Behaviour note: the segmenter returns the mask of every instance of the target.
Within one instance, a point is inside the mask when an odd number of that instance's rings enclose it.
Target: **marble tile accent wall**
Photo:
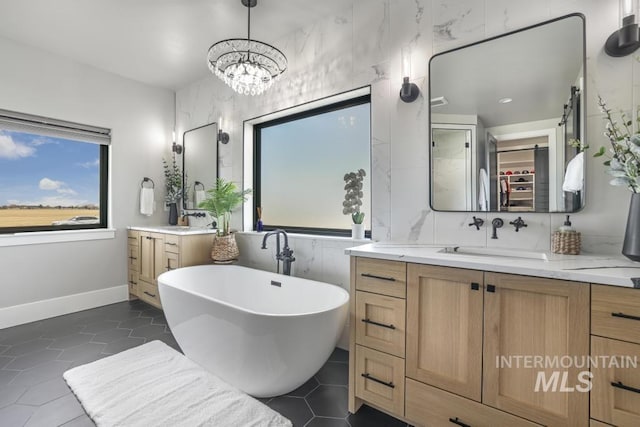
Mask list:
[[[618,4],[616,0],[545,0],[533,2],[522,0],[359,0],[353,5],[292,33],[274,44],[287,53],[290,68],[268,93],[255,99],[237,96],[213,75],[177,91],[177,126],[180,132],[215,120],[222,113],[232,142],[221,149],[220,168],[222,177],[242,182],[242,121],[253,117],[365,85],[372,85],[372,201],[373,239],[383,240],[549,249],[551,232],[565,220],[563,214],[520,214],[530,226],[515,233],[508,223],[519,215],[500,214],[506,224],[499,232],[499,239],[492,240],[490,222],[497,214],[480,214],[487,220],[480,232],[469,226],[473,214],[433,212],[429,205],[428,61],[433,54],[569,13],[580,12],[586,16],[587,34],[587,141],[592,148],[605,144],[602,115],[597,106],[597,95],[602,95],[613,108],[629,110],[640,101],[640,63],[632,57],[610,58],[603,51],[603,44],[609,34],[617,28]],[[600,160],[587,156],[586,209],[571,216],[574,226],[583,234],[583,252],[620,253],[630,194],[620,187],[610,187]],[[344,285],[348,280],[348,262],[340,251],[351,244],[321,239],[294,239],[296,246],[296,274]],[[408,105],[399,100],[400,77],[400,48],[412,46],[412,81],[419,85],[423,95],[415,102]],[[243,247],[242,264],[268,269],[271,262],[251,235],[240,238]],[[236,215],[232,224],[239,228],[242,220]]]

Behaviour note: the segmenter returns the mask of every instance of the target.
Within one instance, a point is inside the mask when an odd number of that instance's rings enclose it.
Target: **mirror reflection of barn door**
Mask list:
[[[489,211],[498,211],[498,179],[497,156],[497,140],[491,133],[487,133],[487,140],[489,163],[489,189]]]

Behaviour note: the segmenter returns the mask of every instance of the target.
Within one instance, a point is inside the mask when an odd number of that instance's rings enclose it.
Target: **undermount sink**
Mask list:
[[[441,253],[462,255],[483,256],[530,259],[537,260],[548,261],[547,253],[544,252],[520,250],[507,248],[492,248],[474,247],[454,246],[450,246],[437,251]]]

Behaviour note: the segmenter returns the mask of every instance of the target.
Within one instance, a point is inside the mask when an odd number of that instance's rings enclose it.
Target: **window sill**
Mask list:
[[[106,229],[72,230],[59,231],[31,232],[8,234],[0,235],[0,247],[42,244],[81,241],[111,239],[115,238],[115,229],[110,228]]]
[[[353,239],[347,236],[339,236],[319,235],[311,234],[291,233],[287,232],[287,235],[291,238],[297,239],[318,240],[328,241],[345,242],[352,242],[357,245],[373,242],[370,238],[360,239]],[[245,231],[238,231],[237,234],[242,235],[258,235],[263,236],[267,232]]]

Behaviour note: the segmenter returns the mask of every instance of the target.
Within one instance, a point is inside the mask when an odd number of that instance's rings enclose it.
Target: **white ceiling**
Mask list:
[[[206,53],[210,45],[223,39],[247,37],[247,10],[239,0],[0,0],[0,36],[29,45],[129,78],[153,85],[173,89],[178,89],[207,75]],[[282,36],[352,4],[354,0],[259,0],[251,15],[252,38],[273,44]]]

